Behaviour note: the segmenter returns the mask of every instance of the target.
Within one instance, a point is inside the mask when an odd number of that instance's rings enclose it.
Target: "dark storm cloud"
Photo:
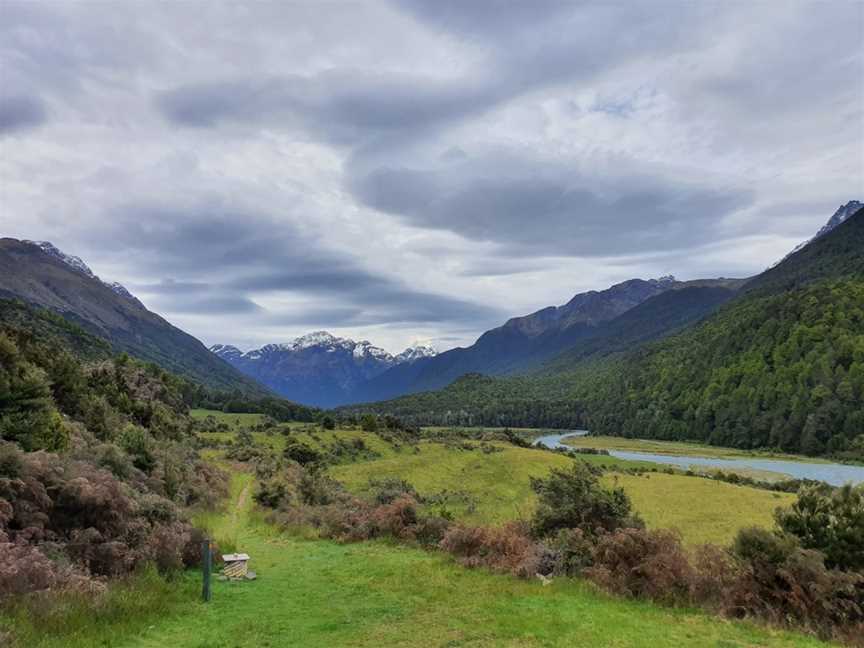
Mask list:
[[[0,96],[0,136],[10,133],[18,132],[38,127],[45,123],[48,117],[44,103],[38,97],[21,95],[17,96]]]

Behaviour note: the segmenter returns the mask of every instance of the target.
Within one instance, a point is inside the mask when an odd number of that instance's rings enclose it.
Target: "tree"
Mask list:
[[[631,514],[631,501],[622,488],[604,489],[599,482],[601,471],[584,462],[575,462],[569,470],[553,469],[547,478],[531,478],[531,487],[538,496],[538,505],[532,520],[532,530],[537,537],[549,536],[563,529],[580,529],[589,535],[604,531],[609,531],[628,526],[642,526],[642,522]]]
[[[283,454],[286,458],[296,462],[303,466],[319,463],[323,457],[317,450],[305,444],[295,441],[291,441],[284,449]]]
[[[52,399],[49,379],[45,371],[22,358],[15,341],[0,332],[0,439],[17,442],[26,451],[43,450],[56,451],[65,448],[68,443],[68,433]]]
[[[864,570],[864,484],[854,487],[849,484],[835,490],[823,484],[803,488],[799,493],[797,501],[789,509],[778,509],[775,515],[778,526],[787,533],[797,537],[804,548],[818,550],[824,554],[827,566],[847,570]]]

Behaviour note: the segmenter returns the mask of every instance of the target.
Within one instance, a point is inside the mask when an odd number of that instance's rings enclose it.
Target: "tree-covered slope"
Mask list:
[[[0,242],[0,297],[21,300],[53,311],[90,332],[109,341],[116,352],[126,352],[134,357],[155,363],[167,370],[194,380],[214,389],[235,390],[259,397],[272,395],[266,388],[238,371],[210,352],[201,342],[145,308],[135,299],[119,294],[93,276],[89,276],[45,252],[37,245],[4,237]]]
[[[417,423],[449,422],[563,427],[585,426],[597,433],[647,438],[686,439],[744,448],[775,447],[794,452],[864,455],[864,210],[750,282],[741,294],[701,322],[663,340],[638,346],[638,327],[622,326],[621,339],[634,347],[601,358],[603,353],[563,356],[536,375],[513,379],[466,377],[437,392],[420,393],[366,407],[374,411],[396,413]]]
[[[825,281],[775,295],[745,299],[686,333],[605,366],[592,381],[581,371],[573,374],[574,396],[584,404],[586,425],[598,433],[650,438],[705,441],[712,444],[744,448],[777,447],[787,451],[814,454],[845,451],[864,436],[864,279]]]

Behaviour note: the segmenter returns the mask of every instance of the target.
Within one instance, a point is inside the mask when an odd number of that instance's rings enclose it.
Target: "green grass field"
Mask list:
[[[160,585],[152,576],[135,581],[113,597],[126,601],[125,607],[114,604],[100,614],[74,615],[69,607],[57,609],[51,618],[24,616],[2,619],[19,632],[22,645],[31,648],[180,648],[444,646],[573,646],[662,647],[666,646],[779,647],[813,647],[826,645],[812,638],[753,625],[726,621],[688,610],[663,608],[648,603],[611,598],[578,581],[560,578],[547,588],[539,583],[458,567],[447,556],[379,542],[342,545],[327,541],[298,539],[280,535],[254,512],[250,495],[251,475],[237,473],[232,482],[232,505],[221,514],[205,518],[217,537],[230,537],[252,557],[251,567],[260,575],[255,582],[214,582],[212,602],[198,602],[199,576],[191,572],[172,582]]]
[[[460,518],[473,523],[498,523],[508,520],[531,517],[536,499],[530,488],[530,476],[544,476],[552,467],[565,467],[574,461],[566,456],[539,450],[518,448],[501,444],[503,451],[487,454],[478,451],[458,451],[439,444],[422,443],[418,454],[405,452],[383,459],[331,467],[331,475],[356,493],[367,491],[370,478],[399,477],[408,481],[424,496],[445,491],[468,493],[474,506],[456,503],[451,509]],[[651,528],[677,528],[689,545],[710,542],[727,545],[742,526],[771,526],[773,512],[777,507],[792,504],[795,496],[678,474],[650,473],[640,476],[610,472],[603,479],[609,484],[616,482],[624,488],[633,502],[635,509]],[[585,455],[587,461],[616,464],[607,457]]]
[[[457,518],[473,524],[498,524],[509,520],[530,518],[536,502],[529,478],[546,476],[551,468],[568,466],[573,460],[563,455],[533,448],[521,448],[502,442],[488,443],[501,451],[484,453],[477,442],[467,442],[474,450],[463,450],[456,446],[427,441],[396,447],[374,434],[355,429],[325,431],[308,424],[291,424],[290,437],[321,449],[340,439],[360,439],[380,456],[376,459],[332,466],[329,473],[356,494],[368,494],[371,480],[392,477],[407,480],[424,496],[444,495],[445,505]],[[651,528],[676,528],[689,546],[709,542],[727,545],[740,528],[748,526],[771,527],[776,507],[791,505],[795,496],[680,474],[652,472],[639,476],[620,473],[616,469],[639,467],[661,470],[656,464],[626,461],[602,455],[582,455],[579,459],[607,467],[610,471],[604,478],[607,484],[618,482],[630,496],[636,510]],[[255,442],[279,452],[284,446],[287,438],[279,432],[274,434],[254,433]],[[227,442],[234,432],[204,434],[208,438]]]
[[[646,473],[642,475],[622,475],[613,473],[603,478],[609,484],[617,482],[629,495],[635,509],[651,528],[674,528],[680,531],[685,542],[690,545],[708,543],[728,545],[740,528],[748,526],[773,527],[773,511],[778,507],[790,506],[797,497],[792,494],[775,492],[696,477],[658,473]]]

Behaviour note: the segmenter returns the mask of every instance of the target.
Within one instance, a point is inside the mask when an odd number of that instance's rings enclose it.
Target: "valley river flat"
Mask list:
[[[790,461],[754,458],[742,458],[726,459],[698,456],[658,454],[634,451],[625,451],[610,449],[609,454],[614,457],[626,460],[649,462],[674,466],[686,470],[694,466],[716,468],[726,471],[745,468],[784,474],[796,479],[806,479],[822,481],[835,486],[839,486],[848,483],[856,484],[864,482],[864,467],[832,463],[810,463],[802,461]],[[534,440],[534,444],[554,449],[572,447],[562,443],[563,439],[587,435],[588,431],[576,430],[558,434],[542,436]]]

